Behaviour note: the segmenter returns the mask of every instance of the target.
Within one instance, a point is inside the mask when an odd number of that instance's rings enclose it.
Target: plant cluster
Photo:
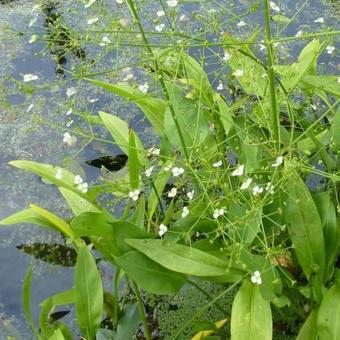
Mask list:
[[[147,149],[134,130],[124,120],[103,111],[93,121],[109,131],[114,141],[127,157],[122,157],[127,164],[102,184],[91,186],[79,175],[57,166],[22,160],[11,161],[10,165],[32,172],[57,187],[75,215],[68,221],[41,207],[34,205],[1,221],[3,225],[27,222],[61,233],[76,254],[74,289],[62,292],[42,301],[38,329],[33,322],[29,307],[31,270],[26,275],[23,297],[26,317],[38,339],[73,339],[72,331],[63,323],[51,318],[56,307],[74,303],[79,330],[86,339],[131,339],[141,322],[145,339],[153,338],[143,293],[166,295],[178,293],[184,285],[193,285],[207,297],[207,303],[176,329],[170,338],[175,339],[192,326],[200,315],[214,305],[224,314],[223,297],[237,290],[233,300],[231,318],[202,323],[193,329],[193,339],[218,338],[218,332],[228,321],[232,339],[271,339],[273,331],[272,309],[288,307],[305,320],[300,329],[298,339],[335,339],[339,333],[340,279],[338,270],[340,246],[339,188],[340,116],[340,77],[316,73],[319,54],[332,48],[326,34],[307,36],[312,39],[301,51],[296,62],[290,65],[278,64],[271,32],[270,11],[277,11],[278,5],[264,0],[265,40],[259,43],[257,30],[244,42],[224,32],[219,45],[224,49],[223,61],[230,66],[231,87],[237,89],[231,98],[225,98],[214,89],[202,65],[187,53],[181,44],[172,48],[155,48],[149,41],[139,17],[135,1],[126,0],[149,56],[144,66],[160,89],[161,95],[150,94],[147,82],[134,87],[128,80],[118,83],[109,83],[82,74],[83,80],[133,102],[141,109],[159,137],[160,144]],[[105,292],[97,265],[103,259],[115,267],[114,292]],[[99,205],[97,198],[103,192],[109,192],[120,198],[121,211],[111,212]],[[213,297],[200,286],[201,280],[223,284],[224,289]],[[310,176],[317,174],[322,181],[316,190],[307,184]],[[263,62],[257,55],[258,46],[267,50],[267,61]],[[314,104],[316,97],[327,108],[321,113]],[[75,137],[66,132],[63,143],[71,145]],[[175,7],[178,1],[167,1],[169,7]],[[125,285],[129,294],[122,294],[121,285]]]

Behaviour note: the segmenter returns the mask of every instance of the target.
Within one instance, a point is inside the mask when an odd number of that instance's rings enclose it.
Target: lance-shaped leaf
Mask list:
[[[100,274],[97,268],[96,263],[87,246],[81,246],[79,250],[75,272],[75,293],[76,309],[77,323],[84,336],[89,339],[93,340],[102,320],[103,308],[103,288]]]
[[[143,253],[151,259],[166,268],[170,270],[189,275],[200,276],[221,276],[226,273],[227,269],[226,262],[216,257],[194,248],[183,245],[170,243],[165,241],[152,239],[148,240],[142,239],[126,239],[125,242],[136,249]]]
[[[162,99],[154,97],[148,94],[143,93],[138,89],[133,87],[128,84],[124,83],[112,84],[105,82],[88,78],[84,78],[93,84],[103,88],[110,92],[126,98],[130,100],[135,102],[138,107],[144,112],[147,118],[156,131],[160,134],[164,134],[163,118],[166,104]]]
[[[237,293],[234,300],[232,308],[231,327],[231,340],[272,340],[272,316],[270,302],[264,299],[261,294],[258,285],[253,284],[249,281],[245,281]]]
[[[99,114],[104,124],[108,130],[111,134],[114,140],[121,149],[127,156],[129,153],[129,129],[128,124],[119,118],[113,115],[100,111]],[[138,154],[138,158],[141,165],[145,166],[147,163],[144,147],[138,136],[135,135],[134,138],[135,140],[136,150]]]
[[[290,237],[294,246],[298,261],[301,266],[306,277],[310,279],[311,274],[316,275],[320,284],[323,278],[325,266],[325,249],[324,244],[323,229],[320,217],[317,209],[309,190],[296,171],[293,164],[287,161],[285,167],[285,181],[286,201],[284,207],[284,215]]]
[[[340,337],[340,284],[336,283],[328,290],[323,299],[318,313],[317,322],[318,334],[320,340],[338,340]]]

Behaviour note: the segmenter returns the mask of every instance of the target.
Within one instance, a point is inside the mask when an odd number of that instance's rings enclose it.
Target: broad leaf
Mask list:
[[[185,276],[181,274],[169,270],[156,263],[143,254],[137,251],[131,251],[118,258],[117,261],[118,265],[124,270],[129,277],[133,280],[142,288],[149,293],[154,294],[173,294],[178,292],[179,290],[186,282]]]
[[[237,293],[234,300],[232,308],[231,325],[231,340],[272,340],[272,316],[270,302],[264,299],[261,294],[258,285],[254,285],[249,281],[245,281]]]
[[[139,325],[140,321],[140,315],[138,309],[137,304],[131,304],[127,306],[126,306],[122,312],[122,314],[118,322],[117,329],[114,336],[114,340],[125,340],[132,339],[136,333],[138,325]]]
[[[317,340],[317,330],[318,332],[317,325],[317,321],[318,311],[314,309],[305,321],[299,332],[297,337],[296,340]]]
[[[100,274],[97,268],[96,263],[87,246],[81,246],[79,250],[75,271],[75,293],[76,309],[77,323],[84,336],[90,339],[94,338],[102,320],[103,308],[103,288]]]
[[[136,149],[135,134],[132,128],[129,132],[129,171],[130,187],[133,191],[133,189],[137,189],[139,186],[139,164],[137,148]]]

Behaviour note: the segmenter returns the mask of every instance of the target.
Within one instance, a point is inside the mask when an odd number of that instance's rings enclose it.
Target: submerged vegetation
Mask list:
[[[178,14],[178,9],[185,1],[155,1],[115,0],[117,16],[109,20],[105,16],[111,9],[105,2],[90,0],[80,4],[82,9],[96,13],[96,6],[101,6],[102,12],[88,15],[85,29],[79,31],[65,22],[58,9],[59,2],[45,1],[41,6],[45,19],[45,35],[34,34],[29,37],[30,44],[44,39],[55,63],[57,76],[66,83],[65,96],[71,103],[65,129],[58,126],[58,121],[37,121],[60,129],[64,147],[71,149],[84,140],[80,151],[99,141],[112,147],[116,154],[96,155],[85,163],[101,170],[100,178],[94,183],[82,169],[31,160],[11,160],[8,164],[39,176],[45,184],[55,186],[73,214],[67,218],[36,203],[1,220],[2,226],[30,223],[62,236],[63,244],[37,242],[17,246],[22,251],[50,264],[74,267],[74,286],[41,301],[39,317],[36,321],[31,311],[32,269],[28,269],[23,286],[23,303],[26,319],[37,339],[73,339],[80,335],[86,339],[273,339],[336,339],[339,333],[340,279],[339,272],[340,234],[339,172],[340,168],[340,77],[319,65],[325,55],[337,60],[335,41],[340,31],[322,26],[327,18],[315,17],[313,23],[322,27],[308,32],[306,26],[286,37],[282,33],[298,16],[285,16],[279,3],[266,0],[238,5],[245,10],[242,14],[216,3],[220,10],[211,8],[205,17],[193,10],[192,15],[202,26],[196,27],[187,14]],[[132,104],[138,114],[126,117],[113,108],[110,112],[79,109],[77,103],[82,86],[93,86],[96,92],[101,89]],[[40,74],[26,73],[16,85],[29,96],[45,89],[32,86],[40,82]],[[113,287],[108,288],[103,279],[102,263],[114,269]],[[156,16],[148,21],[141,15],[141,6],[157,6]],[[245,30],[248,15],[259,16],[262,26]],[[62,320],[73,309],[78,329]],[[101,61],[113,56],[117,64],[103,71]],[[292,58],[285,44],[298,42],[298,54]],[[229,31],[228,25],[237,27],[240,35]],[[74,64],[68,68],[67,57],[74,56]],[[101,21],[106,27],[90,28]],[[146,128],[141,134],[137,121]],[[93,44],[102,49],[96,55]],[[34,26],[37,18],[33,17],[29,25]],[[98,100],[89,98],[91,105]]]

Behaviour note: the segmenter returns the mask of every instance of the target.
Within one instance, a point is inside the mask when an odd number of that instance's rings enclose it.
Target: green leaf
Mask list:
[[[338,253],[340,245],[340,224],[338,225],[336,210],[331,198],[331,191],[326,191],[317,194],[313,196],[314,200],[320,216],[322,222],[324,238],[325,242],[325,261],[326,265],[325,272],[325,280],[327,280],[331,275],[334,269],[334,264],[337,258]]]
[[[340,97],[340,84],[338,81],[338,77],[336,76],[324,75],[305,75],[301,80],[301,82],[303,86],[303,88],[308,89],[314,90],[317,89],[325,92],[338,98]]]
[[[330,141],[330,146],[332,150],[333,151],[339,153],[340,151],[340,105],[332,121],[330,129],[331,134]]]
[[[17,168],[29,171],[41,177],[48,182],[53,184],[59,187],[63,187],[73,191],[83,197],[93,199],[97,193],[94,191],[85,194],[78,190],[74,183],[75,175],[67,170],[59,167],[41,163],[30,161],[22,160],[10,161],[9,164]],[[60,179],[56,178],[57,171],[62,171],[62,178]]]
[[[125,221],[121,220],[122,221],[117,221],[111,224],[114,245],[118,250],[120,255],[122,255],[134,249],[126,242],[126,238],[144,239],[154,237],[154,235],[143,230],[135,225]]]
[[[60,187],[59,190],[67,202],[73,212],[76,216],[86,212],[100,213],[101,211],[100,209],[95,206],[95,205],[84,198],[77,193],[68,189]]]
[[[135,136],[134,132],[131,128],[129,131],[129,150],[128,154],[129,158],[129,171],[130,187],[133,191],[133,189],[137,189],[139,186],[139,163],[137,150],[135,140]]]
[[[132,215],[129,220],[129,222],[137,226],[141,229],[144,229],[145,217],[145,196],[141,194],[138,200],[138,204],[137,207],[135,211]]]
[[[91,241],[95,247],[105,258],[115,264],[115,257],[120,255],[119,249],[115,246],[113,236],[111,223],[115,222],[117,220],[105,211],[101,213],[84,213],[74,218],[71,223],[71,226],[74,232],[77,237],[89,237]]]
[[[140,322],[140,315],[138,309],[137,304],[131,304],[127,306],[126,306],[123,311],[121,316],[118,322],[117,329],[114,336],[114,340],[125,340],[132,339],[136,333],[137,328]]]
[[[37,339],[41,339],[41,338],[34,324],[33,318],[32,318],[30,305],[31,301],[31,290],[32,272],[32,268],[29,268],[29,269],[26,274],[23,285],[22,296],[22,300],[24,311],[27,323],[29,324],[32,329],[34,334],[37,338]]]
[[[93,84],[103,88],[110,92],[126,98],[135,102],[137,106],[141,108],[144,113],[151,124],[160,135],[164,135],[163,119],[166,103],[162,99],[154,97],[148,94],[145,94],[139,90],[125,83],[112,84],[105,82],[88,78],[84,78]]]
[[[126,155],[129,155],[129,129],[128,124],[119,118],[113,115],[100,111],[99,114],[104,124],[108,130],[111,134],[113,138],[116,143]],[[144,147],[142,143],[139,138],[135,135],[136,151],[138,154],[138,158],[141,165],[146,166],[147,162]]]
[[[30,208],[23,210],[16,213],[0,221],[0,225],[9,225],[21,223],[29,223],[38,225],[42,227],[54,230],[57,230],[53,223],[52,223]]]
[[[285,165],[285,175],[284,188],[287,194],[284,209],[284,214],[288,229],[289,234],[292,241],[297,258],[306,277],[310,280],[312,274],[316,276],[321,284],[324,275],[325,265],[325,253],[323,231],[322,225],[319,214],[312,197],[308,189],[294,168],[294,164],[286,160]]]
[[[90,339],[94,338],[102,320],[103,308],[103,288],[100,274],[97,268],[96,263],[91,254],[87,246],[81,246],[79,250],[75,271],[75,293],[76,309],[77,323],[84,336]]]
[[[321,43],[317,40],[314,40],[304,47],[299,56],[297,62],[289,66],[283,66],[277,69],[282,75],[281,81],[285,89],[288,93],[292,91],[298,84],[302,78],[306,75],[308,71],[314,67],[317,59],[319,55],[322,51],[325,44]]]
[[[142,288],[149,293],[154,294],[173,294],[178,292],[179,290],[186,282],[185,276],[181,274],[169,270],[149,259],[148,257],[137,251],[131,251],[118,258],[117,261],[118,265],[124,270],[129,277],[133,280]]]
[[[340,322],[339,324],[340,316],[340,284],[334,284],[327,292],[324,297],[321,304],[318,315],[317,319],[318,335],[320,340],[338,340],[340,337]]]
[[[56,329],[53,333],[53,334],[50,335],[49,340],[65,340],[65,339],[61,330],[60,329]]]
[[[237,293],[234,300],[232,308],[231,325],[231,339],[234,340],[272,340],[272,316],[270,302],[264,299],[260,293],[259,286],[253,284],[248,281],[245,281]]]
[[[219,116],[223,126],[225,133],[227,137],[233,125],[232,111],[231,110],[223,99],[219,94],[215,94],[214,96],[214,100],[218,107]]]
[[[74,239],[74,234],[71,228],[70,227],[64,220],[50,212],[42,208],[32,204],[30,206],[32,210],[53,224],[58,231],[59,231],[67,237]]]
[[[277,23],[289,24],[291,21],[291,19],[283,15],[274,15],[271,17],[274,22]]]
[[[166,268],[170,270],[189,275],[200,276],[221,276],[226,273],[227,269],[228,269],[225,262],[216,257],[194,248],[178,244],[168,243],[166,241],[153,239],[149,240],[139,239],[125,239],[126,243],[143,253],[151,259]]]
[[[314,309],[305,321],[297,336],[296,340],[317,340],[317,332],[318,330],[317,325],[317,321],[318,311]]]

